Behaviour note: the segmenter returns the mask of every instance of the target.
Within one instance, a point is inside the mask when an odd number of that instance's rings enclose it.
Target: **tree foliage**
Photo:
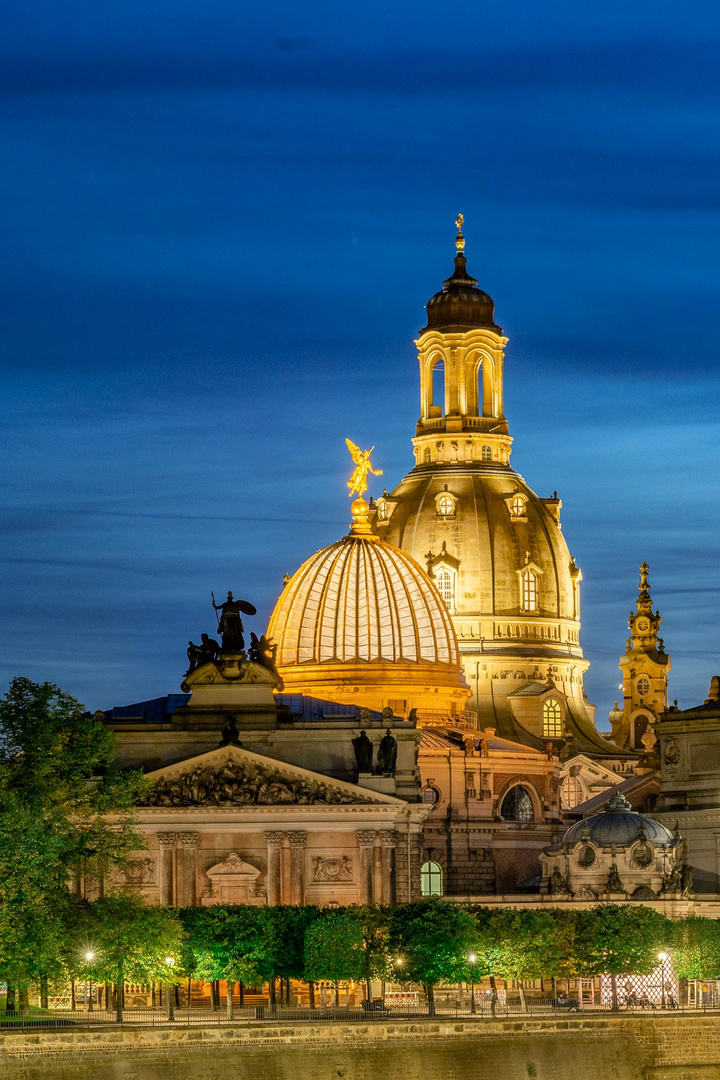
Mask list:
[[[673,928],[673,963],[678,977],[690,979],[712,979],[720,977],[720,921],[699,916],[689,916],[678,921]]]
[[[307,927],[304,938],[304,978],[310,982],[324,981],[358,980],[364,977],[363,950],[363,933],[358,921],[344,911],[331,910]]]
[[[38,978],[57,974],[71,918],[71,901],[66,884],[76,871],[103,874],[111,863],[121,861],[142,843],[132,826],[131,811],[143,784],[139,774],[119,774],[110,769],[114,754],[113,737],[102,721],[102,715],[89,716],[75,698],[50,683],[36,684],[25,678],[15,678],[0,705],[0,977],[20,986]],[[111,823],[104,816],[110,812],[115,817]]]
[[[466,976],[468,955],[477,951],[478,936],[476,922],[472,915],[458,905],[441,900],[427,900],[397,906],[389,910],[387,947],[390,961],[394,966],[394,978],[401,982],[418,982],[430,987],[440,982],[457,982]]]

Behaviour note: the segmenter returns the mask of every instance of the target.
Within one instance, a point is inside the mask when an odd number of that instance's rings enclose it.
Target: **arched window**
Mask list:
[[[500,813],[504,820],[523,822],[534,821],[532,798],[526,788],[520,785],[516,785],[509,790],[503,800]]]
[[[431,451],[429,447],[426,447],[424,451],[423,459],[425,463],[431,463]]]
[[[377,501],[378,521],[384,521],[388,520],[388,505],[383,499]]]
[[[573,808],[585,800],[585,796],[583,786],[581,782],[577,777],[568,775],[562,780],[560,791],[562,808],[568,810]]]
[[[455,500],[453,496],[448,493],[444,493],[437,498],[436,503],[436,507],[438,516],[453,516],[455,512]]]
[[[482,445],[482,460],[487,461],[492,460],[492,451],[490,445]]]
[[[446,606],[450,612],[454,612],[455,602],[455,575],[452,570],[443,566],[436,570],[434,577],[435,583]]]
[[[433,369],[432,374],[432,382],[431,387],[432,399],[431,404],[440,409],[439,415],[443,415],[444,411],[445,395],[445,369],[443,360],[438,360]]]
[[[557,699],[551,698],[547,698],[543,704],[542,715],[542,722],[543,736],[549,738],[562,738],[563,734],[563,725],[562,708],[560,703]]]
[[[520,574],[521,590],[521,608],[525,611],[536,611],[538,608],[538,575],[534,570],[527,568]]]
[[[643,745],[642,742],[642,737],[648,729],[650,722],[650,718],[645,714],[639,713],[633,719],[632,746],[635,749],[641,749]]]
[[[650,683],[648,677],[642,676],[637,681],[636,685],[638,694],[642,697],[644,697],[648,695],[650,691]]]
[[[421,799],[423,803],[435,805],[439,801],[440,797],[440,793],[436,787],[429,783],[421,790]]]
[[[422,865],[420,873],[421,896],[443,896],[443,874],[441,866],[437,862],[428,861]]]

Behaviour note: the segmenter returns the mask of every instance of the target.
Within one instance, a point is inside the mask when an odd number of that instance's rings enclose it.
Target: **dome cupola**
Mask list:
[[[583,838],[601,846],[628,847],[640,839],[648,840],[658,846],[674,846],[676,838],[664,825],[652,818],[634,811],[625,797],[620,793],[616,793],[610,800],[604,811],[590,816],[576,823],[567,830],[562,841],[562,845],[573,845]]]
[[[494,302],[488,294],[477,288],[478,281],[469,275],[464,251],[465,241],[462,233],[463,215],[457,217],[458,234],[455,242],[457,250],[454,273],[443,282],[443,289],[431,297],[426,306],[427,318],[427,325],[422,332],[440,329],[465,331],[475,328],[487,328],[499,333],[500,329],[494,322]]]
[[[462,713],[469,691],[462,672],[459,649],[452,621],[437,587],[409,554],[379,539],[369,527],[366,501],[360,497],[352,503],[353,522],[349,535],[313,555],[297,571],[284,588],[271,617],[268,634],[278,644],[277,665],[288,693],[298,692],[330,700],[351,703],[379,710],[389,707],[404,716],[414,709],[453,714]],[[366,491],[367,457],[354,444],[348,443],[362,476],[354,472],[352,493]]]

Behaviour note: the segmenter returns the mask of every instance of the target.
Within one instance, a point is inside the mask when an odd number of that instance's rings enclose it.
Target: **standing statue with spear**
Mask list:
[[[241,613],[248,615],[256,615],[256,608],[247,601],[233,599],[233,592],[228,591],[226,601],[218,606],[215,602],[214,592],[211,592],[211,601],[218,620],[218,630],[222,637],[222,652],[237,653],[244,651],[244,639],[243,635],[244,627],[240,617]]]

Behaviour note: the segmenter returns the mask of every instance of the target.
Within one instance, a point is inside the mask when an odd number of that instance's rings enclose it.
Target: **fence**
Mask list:
[[[491,1000],[477,1000],[474,1012],[470,1000],[460,1004],[436,1003],[433,1008],[426,1003],[415,1005],[385,1005],[380,1001],[364,1003],[365,1007],[319,1006],[314,1009],[303,1007],[259,1005],[233,1008],[233,1016],[229,1017],[225,1008],[214,1010],[206,1007],[174,1008],[170,1014],[167,1006],[155,1008],[130,1007],[123,1010],[120,1020],[116,1012],[96,1008],[92,1011],[55,1009],[46,1013],[35,1011],[25,1016],[9,1016],[0,1013],[0,1031],[16,1030],[87,1029],[95,1027],[124,1025],[153,1027],[170,1025],[179,1026],[265,1023],[270,1024],[404,1020],[435,1018],[468,1019],[542,1018],[568,1014],[577,1015],[610,1014],[611,1006],[600,1004],[580,1004],[573,999],[550,999],[528,998],[524,1003],[519,999],[498,1000],[493,1007]],[[695,1016],[699,1013],[720,1012],[720,1006],[654,1005],[647,1001],[629,1005],[622,1003],[619,1014],[655,1015],[664,1014]]]

